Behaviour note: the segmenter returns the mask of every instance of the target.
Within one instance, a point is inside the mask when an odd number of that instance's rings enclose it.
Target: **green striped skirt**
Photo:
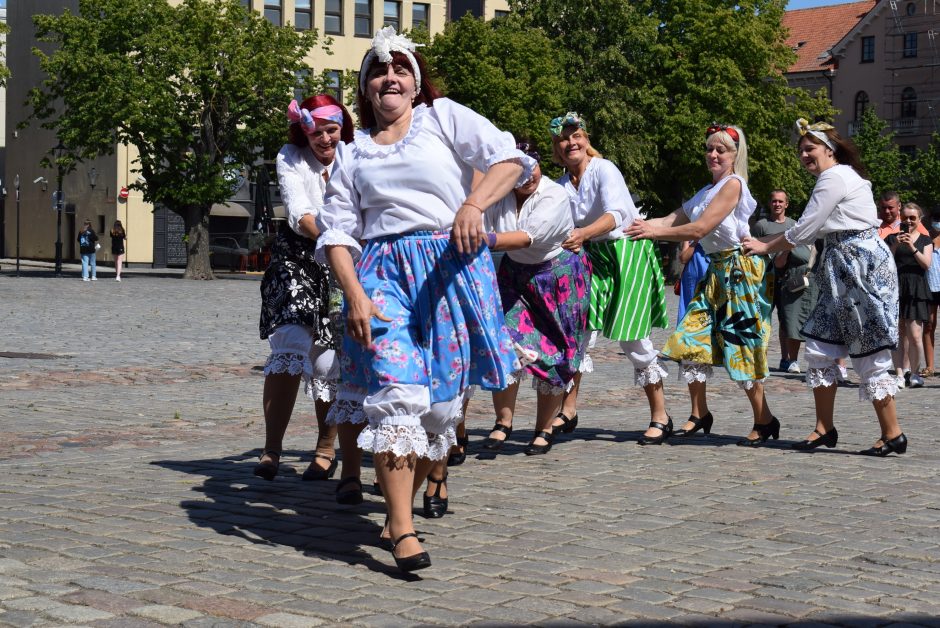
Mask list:
[[[586,249],[593,267],[591,286],[591,302],[588,329],[601,331],[610,340],[623,341],[637,340],[649,337],[653,326],[666,329],[668,322],[664,289],[664,281],[654,244],[648,240],[623,239],[588,242]]]

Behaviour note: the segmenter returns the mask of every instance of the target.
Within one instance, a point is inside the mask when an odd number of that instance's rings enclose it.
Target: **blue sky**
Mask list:
[[[843,4],[850,2],[857,1],[859,0],[790,0],[787,5],[787,9],[798,9],[815,7],[828,5]]]

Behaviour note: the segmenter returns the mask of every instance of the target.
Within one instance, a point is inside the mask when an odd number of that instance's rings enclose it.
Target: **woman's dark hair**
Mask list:
[[[419,93],[413,102],[413,106],[422,103],[430,107],[435,99],[439,98],[443,95],[430,80],[425,61],[419,53],[413,53],[422,78]],[[376,121],[372,105],[361,89],[357,89],[357,104],[361,128],[370,128],[376,125]],[[397,51],[391,51],[392,59],[391,63],[400,65],[414,74],[414,68],[406,55]],[[376,67],[390,65],[379,61],[376,56],[365,70],[367,76]]]
[[[343,122],[341,132],[341,140],[347,144],[353,141],[354,132],[354,128],[351,117],[346,107],[332,96],[327,94],[319,94],[307,98],[300,104],[300,108],[312,111],[317,108],[329,105],[335,105],[341,107],[343,114]],[[307,137],[303,131],[299,122],[295,122],[290,124],[288,132],[288,138],[290,143],[300,147],[305,147],[309,145]]]
[[[862,178],[868,179],[867,169],[862,165],[858,149],[852,140],[842,137],[834,128],[823,131],[828,137],[830,142],[835,146],[834,157],[839,164],[851,166]],[[807,139],[813,143],[819,145],[826,147],[825,143],[811,133],[808,133],[799,140]]]
[[[115,236],[120,237],[125,236],[125,231],[121,221],[116,219],[110,233],[113,238]]]

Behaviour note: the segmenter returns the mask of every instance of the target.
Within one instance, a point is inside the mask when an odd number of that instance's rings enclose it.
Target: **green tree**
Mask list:
[[[6,45],[2,45],[0,48],[0,88],[5,87],[11,74],[6,62]],[[10,31],[10,28],[6,22],[0,22],[0,38],[5,39]]]
[[[853,139],[859,151],[861,161],[866,170],[876,198],[882,193],[891,190],[899,192],[906,201],[909,178],[906,161],[893,141],[894,133],[889,130],[889,124],[878,116],[873,107],[868,107],[862,115],[860,127]]]
[[[432,44],[423,50],[433,73],[448,96],[485,116],[498,127],[534,141],[546,156],[551,147],[547,128],[551,119],[564,110],[569,83],[565,80],[565,69],[556,55],[551,40],[540,30],[525,26],[517,15],[486,22],[468,15],[448,25],[435,37]]]
[[[79,0],[79,14],[34,15],[38,39],[53,44],[54,53],[34,50],[47,77],[30,95],[34,117],[42,120],[42,126],[55,131],[77,160],[112,153],[117,143],[136,146],[140,156],[137,165],[146,182],[136,184],[147,202],[162,204],[185,219],[188,258],[185,278],[211,279],[207,220],[211,206],[231,197],[231,173],[284,142],[284,111],[308,50],[316,43],[316,33],[276,27],[255,12],[246,11],[238,0],[186,0],[174,7],[163,0]]]
[[[934,208],[940,207],[940,134],[934,133],[929,144],[926,149],[917,151],[914,157],[909,164],[911,196],[927,213]]]

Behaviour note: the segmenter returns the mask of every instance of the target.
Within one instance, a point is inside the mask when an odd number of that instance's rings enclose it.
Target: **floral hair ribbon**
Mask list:
[[[423,44],[417,44],[405,36],[396,33],[395,28],[391,26],[386,26],[375,33],[371,43],[371,48],[363,60],[360,70],[359,78],[361,91],[365,93],[366,89],[367,71],[372,60],[377,58],[382,63],[391,63],[393,59],[391,52],[400,52],[407,57],[412,67],[416,84],[416,95],[420,93],[421,81],[420,68],[413,54],[416,48]]]
[[[287,114],[289,121],[299,123],[303,132],[307,135],[311,135],[315,133],[317,126],[316,120],[334,122],[342,126],[343,122],[343,116],[342,109],[335,105],[328,105],[314,109],[312,112],[304,108],[300,108],[296,100],[292,100],[288,107]]]
[[[736,129],[729,125],[717,123],[713,122],[707,129],[705,133],[706,140],[712,135],[718,132],[723,132],[727,133],[737,147],[741,139]]]
[[[799,118],[796,122],[796,127],[800,137],[811,134],[825,144],[830,150],[835,151],[836,147],[825,131],[830,130],[834,130],[835,127],[825,122],[819,122],[811,124],[804,118]]]
[[[578,113],[569,111],[564,116],[560,116],[552,119],[549,126],[549,130],[552,136],[556,137],[560,137],[565,126],[574,126],[581,129],[587,129],[582,118]]]

